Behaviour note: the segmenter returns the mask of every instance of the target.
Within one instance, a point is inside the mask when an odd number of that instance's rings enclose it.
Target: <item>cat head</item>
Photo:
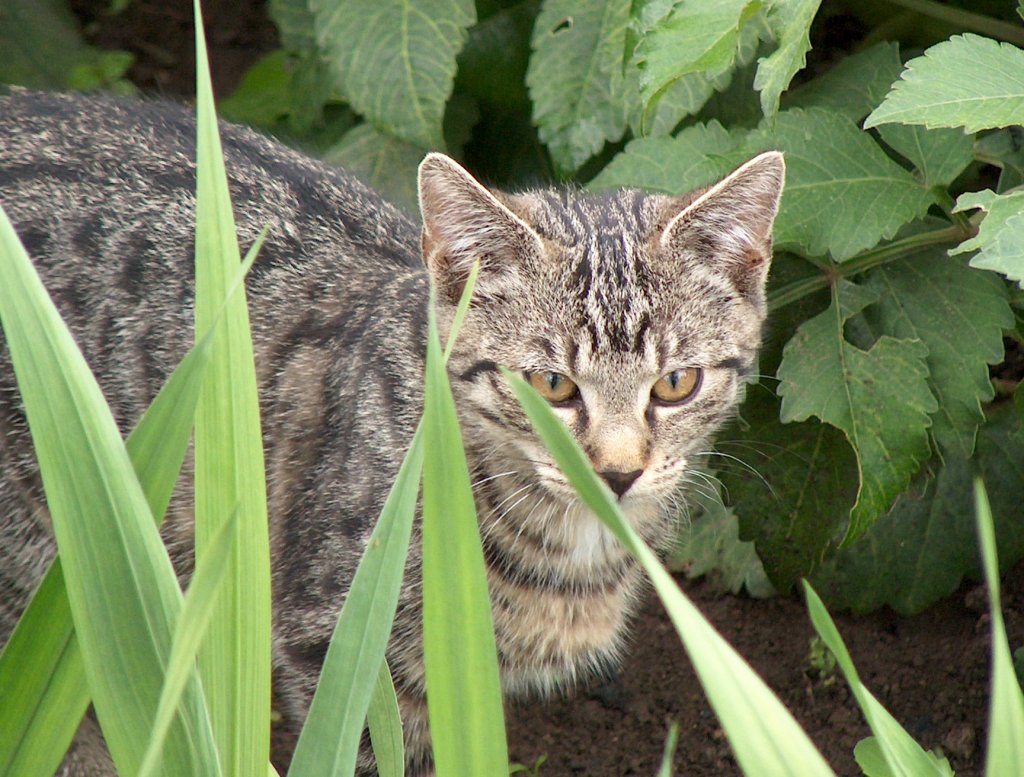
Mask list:
[[[569,487],[536,437],[496,364],[523,374],[552,405],[625,507],[671,499],[694,456],[705,450],[709,435],[734,411],[741,379],[753,366],[765,312],[765,283],[771,257],[772,229],[784,180],[783,156],[766,151],[712,186],[678,198],[630,190],[594,194],[571,189],[543,189],[514,195],[488,190],[449,157],[432,153],[421,164],[419,181],[423,255],[432,280],[443,337],[474,261],[481,264],[473,299],[449,365],[466,441],[477,456],[538,481],[556,498],[574,500]]]

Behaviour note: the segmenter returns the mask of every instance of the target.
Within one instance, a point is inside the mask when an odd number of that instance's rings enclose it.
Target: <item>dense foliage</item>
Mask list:
[[[410,210],[415,208],[414,171],[425,150],[438,147],[463,158],[488,181],[511,186],[553,176],[597,189],[628,185],[677,194],[708,183],[757,151],[774,147],[787,152],[787,186],[778,223],[769,333],[759,381],[710,462],[744,539],[751,541],[777,589],[811,573],[830,604],[866,610],[886,603],[913,612],[953,589],[974,565],[968,482],[979,469],[990,482],[1003,563],[1024,557],[1024,532],[1014,520],[1024,488],[1024,436],[1010,396],[1020,375],[992,383],[989,369],[1004,359],[1004,336],[1020,343],[1016,314],[1022,302],[1024,213],[1021,91],[1024,79],[1024,31],[1011,5],[897,0],[846,5],[818,0],[619,0],[515,2],[496,0],[271,0],[283,47],[257,63],[220,109],[230,118],[254,123],[357,171]],[[751,581],[750,555],[701,544],[730,534],[731,510],[718,508],[696,522],[683,558],[706,567],[708,554],[744,565],[730,579]],[[113,61],[91,51],[74,71],[79,79]],[[836,44],[837,19],[851,30]]]

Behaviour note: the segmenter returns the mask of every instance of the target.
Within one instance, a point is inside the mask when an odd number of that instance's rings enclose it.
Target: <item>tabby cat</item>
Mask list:
[[[753,364],[763,322],[772,228],[785,173],[780,153],[764,152],[710,188],[676,198],[631,190],[594,194],[563,187],[508,194],[486,189],[449,157],[435,153],[425,158],[418,174],[422,229],[355,178],[245,129],[224,124],[222,134],[240,242],[248,247],[265,224],[271,232],[247,281],[264,427],[272,543],[275,688],[288,726],[299,726],[305,714],[334,623],[361,553],[421,412],[426,310],[432,284],[444,337],[473,261],[482,262],[475,296],[449,364],[480,516],[503,684],[507,694],[545,693],[604,672],[619,659],[628,622],[642,591],[641,571],[614,538],[578,500],[534,434],[496,365],[524,374],[571,430],[639,533],[656,548],[669,543],[688,471],[736,405],[738,388]],[[193,308],[194,119],[175,104],[16,92],[0,99],[0,200],[97,376],[123,430],[135,422],[190,345]],[[0,643],[4,642],[54,552],[39,477],[6,349],[0,340]],[[389,651],[405,724],[410,774],[431,774],[420,630],[418,541],[415,534]],[[180,575],[189,574],[191,542],[189,488],[182,487],[163,530]],[[89,719],[63,767],[67,774],[96,775],[114,771]]]

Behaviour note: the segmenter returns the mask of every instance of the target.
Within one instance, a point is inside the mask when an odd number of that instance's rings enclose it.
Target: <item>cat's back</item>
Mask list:
[[[18,90],[0,98],[0,201],[54,299],[100,376],[117,373],[119,364],[139,356],[138,374],[120,376],[130,385],[144,382],[150,396],[191,340],[195,183],[195,120],[187,108],[168,102],[38,93]],[[381,299],[402,291],[395,280],[407,279],[405,292],[425,297],[426,282],[418,252],[419,229],[403,214],[354,177],[242,127],[222,123],[221,134],[239,242],[244,252],[265,227],[270,231],[247,283],[257,351],[271,352],[297,328],[355,332],[370,322]]]

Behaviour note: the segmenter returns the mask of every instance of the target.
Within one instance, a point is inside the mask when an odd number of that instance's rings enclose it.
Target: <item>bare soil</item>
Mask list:
[[[676,773],[690,777],[724,777],[739,773],[726,741],[690,667],[679,640],[658,602],[652,596],[636,621],[632,648],[617,678],[597,688],[582,689],[570,697],[509,709],[508,724],[511,759],[529,765],[546,756],[540,776],[619,777],[656,774],[670,722],[679,722],[681,738],[675,759]],[[989,690],[989,621],[985,591],[968,583],[959,592],[915,618],[902,618],[887,610],[863,617],[837,615],[838,626],[868,687],[926,748],[942,748],[960,777],[981,775]],[[843,680],[836,675],[817,676],[808,655],[812,630],[802,602],[793,596],[760,601],[718,593],[708,582],[680,582],[702,611],[780,696],[840,776],[860,774],[852,757],[853,746],[869,733]],[[71,0],[89,39],[98,46],[131,50],[138,58],[129,75],[147,93],[187,99],[193,94],[194,75],[191,0],[134,0],[122,15],[107,15],[108,0]],[[204,3],[215,89],[219,95],[228,95],[251,63],[276,45],[276,32],[259,0],[208,0]],[[1024,563],[1004,575],[1004,609],[1012,649],[1024,645]]]

